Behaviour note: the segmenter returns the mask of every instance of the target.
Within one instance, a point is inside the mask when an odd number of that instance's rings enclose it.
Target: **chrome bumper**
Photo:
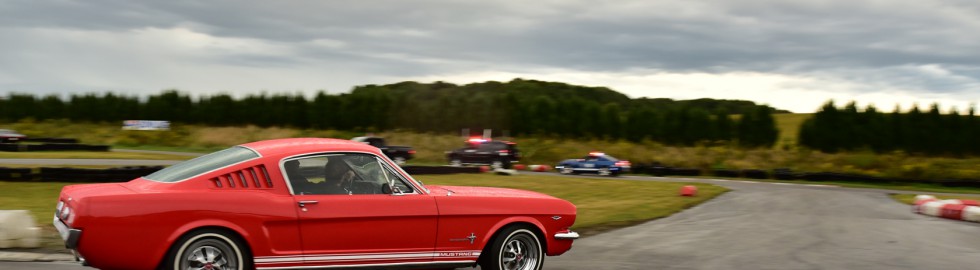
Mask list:
[[[561,233],[557,233],[554,235],[555,239],[562,240],[574,240],[579,238],[580,237],[578,233],[571,231],[567,231],[569,232]]]
[[[57,217],[54,218],[52,223],[65,243],[65,247],[70,250],[71,250],[77,261],[82,262],[85,266],[85,259],[76,251],[82,231],[78,229],[71,229],[63,222]]]

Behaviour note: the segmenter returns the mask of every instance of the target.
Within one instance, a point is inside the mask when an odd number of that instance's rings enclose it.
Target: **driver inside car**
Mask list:
[[[343,161],[341,156],[335,156],[331,157],[328,157],[328,161],[324,166],[326,190],[325,194],[352,194],[351,188],[356,175],[347,164]]]

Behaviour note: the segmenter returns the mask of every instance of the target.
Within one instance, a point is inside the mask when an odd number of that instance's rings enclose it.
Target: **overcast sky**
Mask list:
[[[467,83],[518,78],[555,81],[592,86],[605,86],[634,97],[745,99],[796,112],[811,112],[831,98],[841,103],[853,100],[889,111],[901,103],[903,110],[917,103],[924,107],[934,102],[963,110],[980,100],[980,0],[799,0],[789,1],[767,0],[633,0],[439,1],[435,0],[353,1],[281,1],[259,0],[212,1],[56,0],[4,0],[0,2],[0,93],[19,92],[42,94],[110,91],[141,96],[174,88],[195,94],[229,93],[240,96],[260,92],[348,92],[354,85],[394,83],[404,81]]]

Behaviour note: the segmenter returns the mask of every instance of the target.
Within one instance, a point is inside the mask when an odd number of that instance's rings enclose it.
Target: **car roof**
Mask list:
[[[363,143],[350,140],[326,138],[290,138],[286,139],[279,139],[260,141],[240,145],[254,150],[263,156],[292,155],[319,152],[366,152],[373,153],[380,156],[381,154],[377,148]]]

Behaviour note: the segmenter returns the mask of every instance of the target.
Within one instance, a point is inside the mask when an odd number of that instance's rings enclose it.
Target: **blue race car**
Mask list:
[[[602,176],[615,176],[619,174],[628,172],[631,165],[629,161],[617,159],[609,155],[599,152],[590,152],[588,156],[580,159],[569,159],[561,162],[554,167],[559,173],[564,174],[591,173],[595,173]]]

